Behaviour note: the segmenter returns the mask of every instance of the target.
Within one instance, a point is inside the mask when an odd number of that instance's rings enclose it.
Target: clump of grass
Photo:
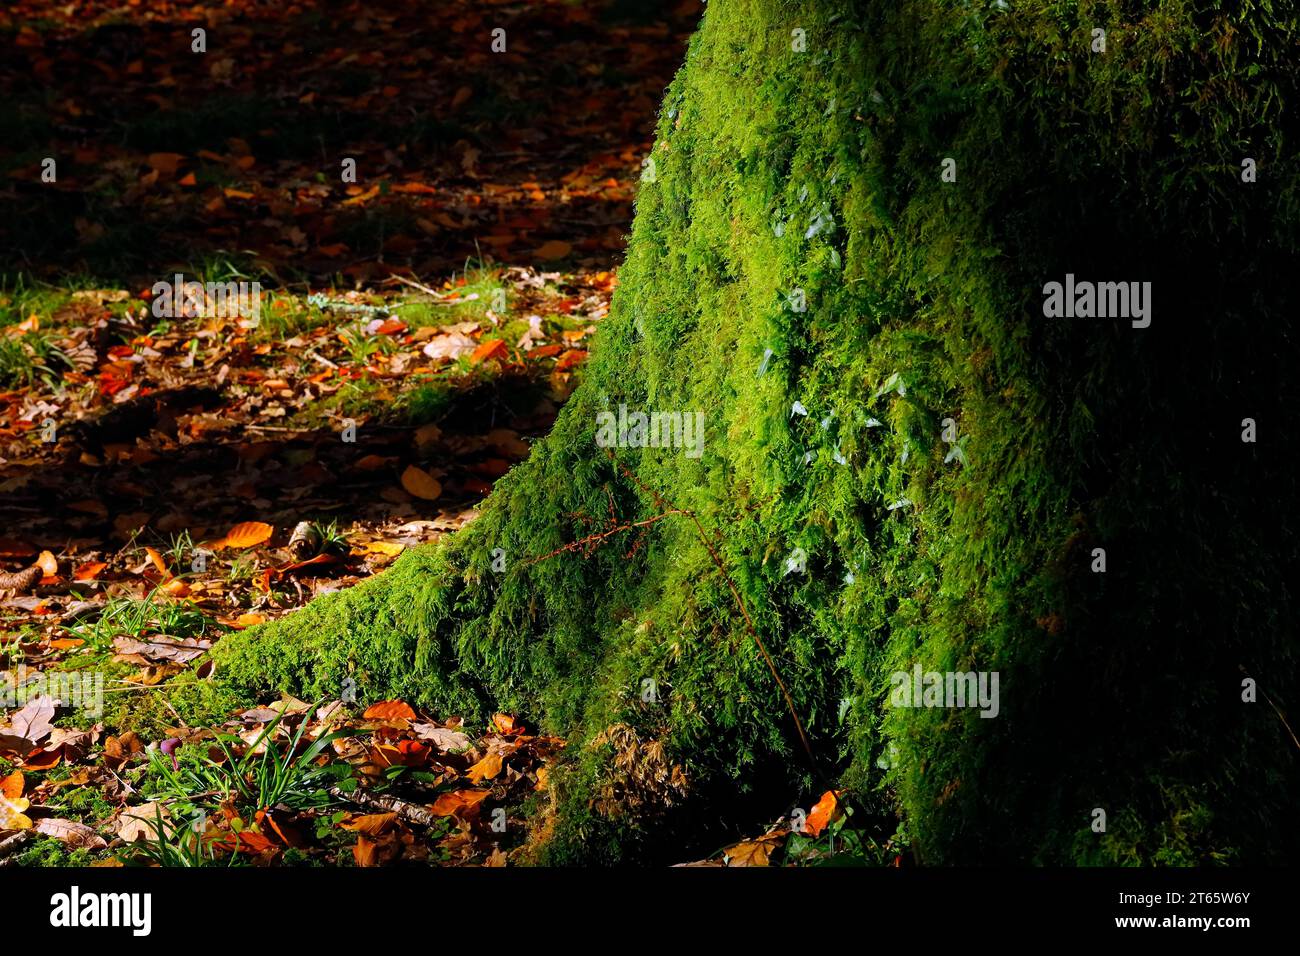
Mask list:
[[[180,638],[199,637],[213,630],[219,630],[220,626],[187,601],[172,601],[155,589],[143,597],[111,597],[98,616],[87,622],[79,622],[64,628],[72,635],[95,647],[108,647],[116,636],[140,637],[157,634]]]

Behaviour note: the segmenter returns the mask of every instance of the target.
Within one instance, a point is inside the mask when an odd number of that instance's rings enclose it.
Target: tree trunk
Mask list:
[[[1296,479],[1283,450],[1294,431],[1298,68],[1296,15],[1214,2],[1158,4],[1148,15],[1054,0],[985,3],[713,0],[662,111],[611,316],[602,324],[584,380],[546,440],[497,486],[474,524],[353,589],[221,642],[218,673],[244,685],[334,696],[349,675],[366,698],[401,697],[440,713],[478,717],[502,709],[571,740],[552,785],[556,808],[538,819],[540,858],[553,862],[686,859],[843,785],[868,820],[900,820],[922,862],[1167,863],[1280,861],[1296,853],[1300,755],[1282,716],[1300,684],[1292,626],[1297,565]],[[924,700],[929,673],[973,673],[985,701]],[[1111,317],[1086,317],[1087,290],[1098,291]],[[636,413],[660,413],[647,437]]]

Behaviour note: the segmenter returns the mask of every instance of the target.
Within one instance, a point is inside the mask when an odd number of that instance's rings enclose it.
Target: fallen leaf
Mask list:
[[[28,741],[34,747],[51,732],[55,709],[53,698],[48,695],[44,695],[30,699],[13,717],[10,730],[16,735]]]
[[[378,702],[367,709],[363,715],[365,719],[372,719],[391,720],[404,719],[411,720],[415,718],[415,713],[409,705],[401,701],[392,700]]]
[[[118,822],[117,835],[126,842],[134,842],[141,839],[156,841],[162,838],[158,828],[159,818],[167,822],[170,818],[168,810],[162,803],[152,802],[124,810]]]
[[[0,796],[9,799],[16,799],[22,795],[25,782],[23,773],[16,770],[0,780]]]
[[[491,790],[458,790],[441,794],[429,808],[432,813],[437,816],[449,816],[465,814],[475,811],[478,807],[490,794]]]
[[[87,562],[76,569],[73,576],[74,580],[81,581],[90,581],[95,579],[108,566],[106,562]]]
[[[409,465],[401,476],[402,487],[409,493],[416,497],[426,500],[435,500],[441,496],[442,490],[441,484],[428,473],[414,465]]]
[[[480,784],[486,779],[492,779],[499,775],[503,767],[503,763],[500,753],[489,753],[469,769],[465,775],[476,784]]]
[[[429,741],[440,751],[454,753],[469,749],[471,745],[470,739],[466,734],[430,724],[417,723],[412,725],[412,730],[422,739]]]
[[[726,849],[724,855],[728,866],[739,867],[765,867],[770,865],[770,856],[779,846],[783,837],[781,832],[766,835],[756,840],[740,843]]]
[[[505,359],[508,355],[508,347],[505,341],[501,339],[495,339],[481,343],[472,353],[470,361],[475,365],[494,359]]]
[[[570,243],[559,240],[552,240],[545,243],[534,251],[534,255],[543,260],[556,260],[565,257],[571,252],[572,248]]]
[[[353,852],[356,865],[360,867],[373,867],[377,865],[377,844],[363,834],[358,836],[358,840]]]
[[[224,540],[224,547],[241,548],[249,548],[263,543],[269,540],[274,530],[272,526],[263,522],[253,521],[236,524],[230,529]]]
[[[47,550],[41,552],[36,562],[45,576],[50,577],[58,576],[58,565],[57,561],[51,552]]]
[[[836,791],[826,791],[812,809],[806,820],[806,831],[814,837],[818,837],[828,825],[838,819],[841,814]]]
[[[390,829],[399,816],[396,812],[388,812],[356,816],[339,824],[342,829],[355,831],[364,835],[375,836],[383,833]]]
[[[43,818],[36,822],[34,829],[39,833],[53,837],[74,848],[101,849],[107,847],[107,841],[87,825],[71,820],[56,818]]]

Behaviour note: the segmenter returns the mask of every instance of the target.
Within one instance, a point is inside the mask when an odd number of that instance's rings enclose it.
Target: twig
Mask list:
[[[1287,721],[1283,713],[1269,696],[1261,687],[1260,692],[1264,697],[1276,714],[1297,748],[1300,749],[1300,740]],[[1247,671],[1244,665],[1238,664],[1240,671],[1250,679],[1254,680]]]
[[[433,826],[440,818],[424,807],[391,797],[368,794],[362,791],[348,793],[337,787],[331,787],[328,791],[333,797],[370,809],[396,813],[404,819],[425,826]]]
[[[313,351],[307,353],[308,357],[321,364],[332,369],[336,369],[340,368],[337,364]]]
[[[394,279],[400,282],[441,300],[446,298],[446,296],[427,286],[415,281],[406,278],[400,275],[392,274],[389,278]]]
[[[614,535],[633,529],[646,527],[673,515],[689,515],[689,512],[674,509],[649,518],[608,529],[606,531],[592,534],[565,545],[541,556],[535,557],[523,562],[523,566],[528,566],[561,554],[578,550],[590,550],[593,546]]]
[[[673,515],[688,517],[695,526],[700,539],[727,585],[744,620],[746,630],[756,644],[784,699],[797,731],[811,769],[818,779],[822,779],[812,748],[791,696],[756,628],[740,593],[694,511],[674,507],[658,492],[650,488],[616,458],[611,449],[606,449],[606,454],[625,476],[653,500],[660,513],[650,518],[626,524],[587,536],[539,557],[523,563],[527,566],[560,554],[593,546],[614,535],[631,529],[646,527]]]

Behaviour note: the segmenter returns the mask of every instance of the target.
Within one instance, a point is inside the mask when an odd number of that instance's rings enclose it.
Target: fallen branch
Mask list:
[[[0,866],[10,865],[13,861],[3,859],[17,850],[32,837],[34,830],[21,830],[0,841]]]
[[[368,809],[395,813],[407,821],[426,826],[433,826],[440,818],[425,807],[391,797],[374,795],[359,791],[350,794],[337,787],[331,787],[328,791],[332,796]]]

